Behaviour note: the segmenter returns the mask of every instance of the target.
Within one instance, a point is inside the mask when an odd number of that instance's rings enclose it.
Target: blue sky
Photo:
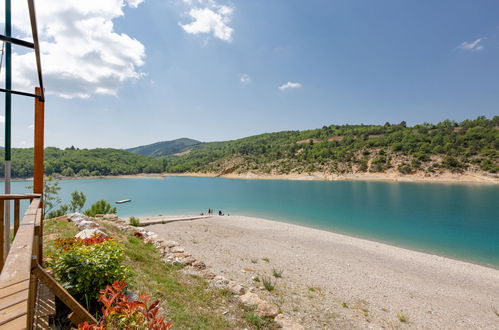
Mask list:
[[[42,60],[47,81],[46,122],[46,144],[51,146],[106,147],[124,148],[183,137],[209,141],[233,139],[265,132],[314,128],[332,124],[384,123],[406,121],[410,124],[448,119],[461,120],[482,115],[489,117],[499,114],[499,1],[487,1],[312,0],[306,1],[284,0],[133,0],[89,1],[68,0],[63,6],[44,9],[49,0],[38,0],[43,55]],[[15,147],[32,146],[33,101],[16,95],[13,99],[13,143]],[[18,88],[31,88],[32,70],[30,55],[16,48],[13,65]],[[29,39],[23,8],[14,9],[14,34]]]

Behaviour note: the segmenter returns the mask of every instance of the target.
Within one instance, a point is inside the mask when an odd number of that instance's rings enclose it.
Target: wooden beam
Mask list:
[[[20,199],[19,201],[18,199],[14,201],[14,238],[17,233],[19,227],[20,219]]]
[[[0,271],[1,269],[2,271],[6,255],[5,257],[4,254],[4,244],[3,239],[4,241],[4,234],[3,236],[4,230],[4,226],[5,226],[4,222],[5,216],[4,209],[5,203],[4,201],[0,201]]]
[[[34,133],[34,173],[33,192],[39,194],[43,194],[44,166],[44,101],[40,101],[40,98],[35,98],[35,110]],[[37,87],[34,94],[41,95],[41,90]]]
[[[0,200],[21,200],[28,199],[32,200],[33,198],[37,198],[41,197],[41,194],[0,194]]]
[[[78,324],[86,321],[90,324],[97,324],[97,320],[82,306],[49,274],[40,266],[40,265],[36,265],[33,269],[33,272],[51,291],[54,294],[68,307],[73,311],[73,315],[71,317],[71,321],[77,326]]]

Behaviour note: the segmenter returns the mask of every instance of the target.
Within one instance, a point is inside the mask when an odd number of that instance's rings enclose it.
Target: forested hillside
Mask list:
[[[157,159],[120,150],[114,149],[77,149],[73,147],[62,150],[54,147],[49,147],[45,149],[45,173],[48,175],[59,174],[64,176],[119,175],[145,173],[160,173],[164,171],[164,159]],[[33,174],[33,148],[27,148],[25,149],[12,149],[12,177],[31,177]],[[4,167],[0,166],[0,175],[3,176]],[[4,151],[1,149],[0,154],[3,161]]]
[[[201,144],[202,142],[196,140],[185,138],[181,138],[176,140],[168,141],[164,141],[142,146],[126,149],[128,151],[135,153],[153,157],[158,157],[172,155],[180,152],[184,150],[188,147]]]
[[[220,174],[243,173],[252,172],[256,173],[283,174],[320,172],[331,174],[339,174],[394,171],[404,174],[419,173],[435,175],[443,171],[462,172],[479,172],[496,175],[499,171],[499,116],[492,119],[481,117],[461,122],[446,121],[436,124],[424,124],[408,127],[406,123],[378,125],[333,125],[307,131],[288,131],[264,134],[231,141],[207,143],[186,146],[175,155],[156,158],[115,149],[77,149],[73,147],[65,149],[47,147],[45,155],[45,171],[47,175],[59,174],[65,176],[125,175],[143,173],[171,173],[200,172]],[[33,149],[13,149],[12,160],[12,177],[32,177]],[[3,160],[3,148],[0,155]],[[3,165],[0,172],[3,177]]]
[[[408,127],[406,123],[378,125],[337,125],[325,126],[320,129],[301,131],[288,131],[265,134],[224,142],[208,143],[193,147],[190,153],[177,157],[168,156],[166,170],[171,173],[194,172],[208,172],[222,174],[251,172],[280,174],[320,172],[341,174],[345,173],[397,171],[404,174],[417,172],[431,174],[446,170],[454,172],[473,171],[480,171],[488,173],[499,173],[499,116],[492,119],[481,117],[459,123],[447,120],[436,124],[424,124]]]

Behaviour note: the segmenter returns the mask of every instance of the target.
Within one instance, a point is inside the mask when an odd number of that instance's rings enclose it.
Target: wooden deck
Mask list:
[[[50,317],[55,314],[55,295],[73,311],[71,319],[75,325],[85,321],[96,325],[96,319],[91,315],[61,286],[42,268],[43,242],[43,213],[40,195],[0,195],[0,226],[2,230],[5,224],[4,217],[4,201],[27,199],[32,200],[23,218],[20,222],[11,247],[7,254],[5,262],[0,258],[1,273],[0,278],[0,329],[50,329]],[[3,247],[4,246],[3,235],[0,235],[1,256],[5,255]]]

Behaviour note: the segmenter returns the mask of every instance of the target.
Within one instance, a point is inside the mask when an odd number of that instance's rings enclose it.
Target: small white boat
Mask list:
[[[114,202],[117,204],[121,204],[131,202],[131,199],[124,199],[126,200],[121,200]]]

